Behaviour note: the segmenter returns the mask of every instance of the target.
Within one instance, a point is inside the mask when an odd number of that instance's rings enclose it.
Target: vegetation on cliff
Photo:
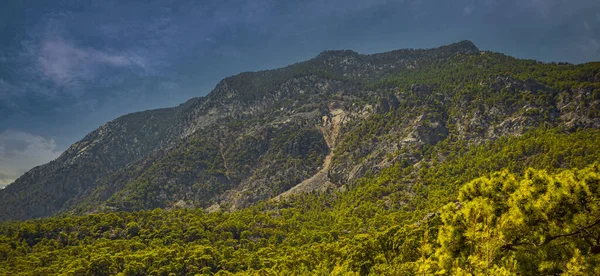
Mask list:
[[[432,161],[417,168],[394,166],[362,179],[349,191],[325,194],[303,194],[278,203],[266,201],[250,208],[228,213],[207,213],[200,209],[183,209],[104,213],[81,216],[48,218],[22,222],[5,222],[0,228],[0,268],[6,273],[106,275],[120,273],[132,275],[242,274],[352,274],[399,275],[440,273],[456,275],[479,274],[527,275],[548,274],[588,275],[597,274],[600,230],[600,166],[596,162],[600,156],[600,144],[588,142],[600,139],[599,130],[583,130],[572,133],[562,133],[553,129],[538,129],[520,137],[507,137],[478,146],[448,145],[453,153],[444,162]]]

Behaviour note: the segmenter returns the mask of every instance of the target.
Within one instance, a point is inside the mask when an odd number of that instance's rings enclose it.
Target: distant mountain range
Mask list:
[[[600,91],[595,88],[600,81],[600,66],[597,62],[579,65],[548,63],[517,59],[497,53],[481,51],[469,40],[433,49],[421,50],[406,49],[364,56],[352,51],[325,51],[310,60],[279,69],[244,73],[223,79],[208,96],[191,99],[177,107],[145,111],[126,115],[107,123],[72,145],[56,160],[32,169],[0,192],[0,220],[22,220],[62,214],[83,214],[112,210],[134,211],[158,208],[205,208],[208,212],[240,209],[268,199],[277,201],[298,193],[342,191],[354,186],[363,176],[373,175],[390,166],[417,167],[446,160],[448,144],[481,145],[500,138],[520,136],[531,130],[544,127],[567,133],[582,129],[600,128]]]

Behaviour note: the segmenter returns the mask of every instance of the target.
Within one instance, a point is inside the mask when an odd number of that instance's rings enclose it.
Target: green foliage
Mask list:
[[[493,174],[489,177],[479,178],[463,186],[459,194],[459,203],[450,203],[441,210],[442,225],[438,237],[439,248],[432,257],[439,271],[452,274],[468,273],[473,274],[512,274],[527,275],[550,274],[574,274],[597,275],[600,271],[597,266],[600,259],[598,254],[600,231],[600,166],[596,164],[585,169],[563,171],[553,175],[546,172],[531,169],[520,179],[515,175],[505,171]]]
[[[228,275],[232,274],[285,275],[429,275],[434,274],[459,275],[600,275],[600,165],[600,130],[590,128],[600,113],[600,63],[578,65],[535,62],[477,50],[470,42],[464,42],[433,50],[402,50],[378,55],[362,56],[350,51],[324,52],[313,60],[276,70],[241,74],[224,80],[208,98],[190,102],[181,108],[191,108],[197,104],[207,108],[241,106],[217,123],[187,136],[167,149],[157,150],[135,162],[111,174],[87,199],[71,199],[78,212],[122,210],[77,216],[66,216],[0,224],[0,271],[7,274],[132,275]],[[303,194],[277,202],[264,200],[253,206],[226,213],[174,208],[173,199],[197,203],[196,207],[207,207],[227,191],[244,183],[242,194],[250,203],[279,194],[317,172],[329,150],[322,134],[314,126],[328,110],[327,104],[333,100],[351,107],[360,119],[346,118],[329,172],[335,183],[344,183],[336,173],[353,170],[359,162],[370,159],[382,164],[356,174],[363,176],[336,191]],[[128,116],[124,129],[145,134],[137,147],[127,147],[129,151],[148,151],[143,144],[159,145],[164,137],[152,134],[169,128],[174,116],[185,116],[166,110],[168,118],[145,127],[142,114]],[[303,82],[312,91],[281,89],[289,81]],[[318,81],[338,84],[342,92],[308,86]],[[507,136],[513,121],[523,122],[522,136]],[[292,105],[302,101],[302,106],[285,119],[283,106]],[[510,126],[496,136],[489,134],[504,121]],[[263,109],[262,102],[274,102],[276,97],[280,105]],[[571,115],[585,122],[566,123]],[[375,112],[363,119],[368,104]],[[245,115],[246,110],[260,113],[255,116]],[[488,117],[478,120],[476,114],[484,114]]]
[[[600,165],[590,165],[600,159],[600,144],[589,142],[600,140],[599,130],[583,130],[572,133],[563,133],[554,129],[541,128],[519,137],[508,137],[478,146],[470,146],[460,143],[440,143],[433,151],[444,157],[435,166],[425,164],[419,167],[396,165],[364,178],[348,191],[322,194],[304,194],[280,203],[263,202],[253,207],[229,213],[207,213],[199,209],[186,209],[104,213],[82,216],[59,217],[20,222],[5,222],[0,227],[0,270],[10,275],[25,272],[32,274],[121,275],[260,274],[405,275],[442,273],[459,275],[476,274],[506,275],[521,274],[597,275],[600,227],[599,219]],[[288,134],[304,140],[312,135],[290,130]],[[281,148],[294,151],[294,142],[290,144]],[[308,153],[297,147],[298,154]],[[436,155],[427,163],[433,163]]]
[[[590,126],[583,122],[598,120],[600,107],[600,83],[595,76],[600,72],[600,63],[591,63],[579,65],[536,62],[531,60],[521,60],[498,53],[483,52],[479,54],[456,55],[443,59],[421,63],[413,69],[400,72],[393,72],[364,85],[363,89],[369,92],[370,98],[367,102],[376,107],[376,113],[353,124],[345,124],[343,137],[336,148],[336,154],[332,162],[334,170],[332,177],[337,183],[354,184],[348,175],[353,175],[356,163],[371,167],[384,161],[399,159],[408,164],[413,164],[424,158],[431,158],[431,153],[437,153],[434,147],[438,142],[454,145],[461,140],[470,143],[478,139],[494,139],[510,133],[520,132],[545,126],[570,131]],[[571,122],[567,125],[568,117],[576,115],[582,123]],[[385,159],[377,154],[382,148],[387,150]],[[552,157],[548,157],[555,162],[562,162]]]

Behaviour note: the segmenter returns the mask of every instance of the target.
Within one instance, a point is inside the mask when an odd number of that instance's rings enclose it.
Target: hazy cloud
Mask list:
[[[464,14],[467,15],[471,14],[475,9],[475,6],[471,4],[470,4],[466,6],[465,6],[464,10]]]
[[[0,189],[14,181],[14,180],[33,167],[46,163],[58,157],[61,153],[56,150],[56,144],[54,139],[47,139],[43,137],[28,133],[14,130],[6,130],[0,134]]]
[[[59,36],[50,36],[41,41],[32,54],[35,58],[37,68],[41,74],[58,86],[77,86],[81,80],[87,81],[93,80],[102,66],[138,68],[144,68],[145,64],[143,59],[135,54],[105,51],[96,49],[77,46],[74,42],[69,41]]]

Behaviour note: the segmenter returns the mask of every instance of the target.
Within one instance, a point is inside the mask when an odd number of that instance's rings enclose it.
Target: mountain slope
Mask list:
[[[429,161],[426,165],[401,168],[400,163],[361,180],[346,192],[314,194],[304,193],[280,202],[265,202],[239,211],[207,213],[200,209],[153,210],[133,212],[111,212],[81,216],[55,217],[19,222],[0,222],[0,269],[6,273],[107,275],[122,273],[126,275],[167,274],[183,275],[198,274],[278,274],[405,275],[447,273],[457,274],[465,270],[478,274],[537,275],[541,273],[556,275],[576,270],[585,275],[596,275],[598,271],[598,244],[596,240],[600,225],[590,227],[598,217],[599,179],[600,166],[592,164],[600,158],[599,129],[584,129],[568,133],[556,129],[540,128],[518,136],[505,137],[478,145],[440,145],[439,151],[453,152],[443,160]],[[493,215],[488,221],[482,218],[491,207],[496,208],[498,216],[522,223],[518,231],[511,231],[512,223],[499,224]],[[535,212],[518,212],[517,197]],[[503,241],[512,248],[504,248],[499,234],[512,239]],[[488,255],[487,262],[469,262]],[[449,243],[447,236],[453,233],[456,243]],[[474,216],[465,215],[469,209]],[[576,188],[577,193],[567,192]]]
[[[58,213],[80,213],[105,210],[138,210],[181,206],[228,210],[243,208],[259,201],[277,196],[300,184],[295,190],[310,191],[352,186],[362,177],[398,163],[417,166],[431,158],[436,145],[459,143],[477,144],[509,135],[520,135],[541,125],[548,125],[566,131],[600,127],[598,112],[600,72],[598,64],[573,65],[567,64],[548,64],[516,59],[499,54],[479,51],[472,43],[466,41],[430,50],[399,50],[375,55],[360,55],[351,51],[327,51],[310,60],[280,69],[241,74],[222,80],[208,96],[191,100],[177,107],[131,114],[110,122],[71,147],[55,161],[32,170],[0,192],[0,219],[23,219],[47,216]],[[445,154],[435,153],[443,160]]]
[[[280,275],[600,275],[600,63],[573,65],[520,60],[496,53],[478,51],[472,43],[463,42],[431,50],[401,50],[365,56],[349,51],[327,51],[313,59],[281,69],[239,75],[224,79],[209,96],[192,99],[178,107],[127,115],[105,125],[82,140],[55,161],[35,169],[11,185],[13,191],[21,191],[17,201],[2,193],[2,220],[57,215],[33,220],[0,222],[0,270],[8,274],[141,275]],[[23,208],[16,214],[6,208]],[[45,196],[34,199],[29,193]]]

